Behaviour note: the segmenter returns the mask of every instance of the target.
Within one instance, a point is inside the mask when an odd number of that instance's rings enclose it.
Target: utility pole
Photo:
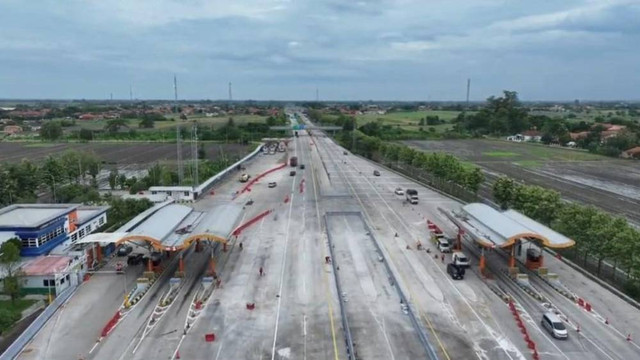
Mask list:
[[[357,122],[355,117],[353,117],[353,121],[352,140],[352,152],[355,153],[356,147],[356,134]]]
[[[130,85],[130,101],[133,101],[133,94],[132,85]]]
[[[316,102],[319,102],[319,91],[317,87],[316,88]]]
[[[178,121],[176,128],[177,155],[178,176],[179,180],[179,185],[182,185],[183,180],[184,176],[182,161],[182,149],[180,129],[180,118]],[[174,94],[175,106],[174,104],[176,115],[178,112],[178,96],[177,79],[174,74]]]
[[[194,166],[194,176],[193,174],[194,182],[194,187],[197,187],[199,183],[199,173],[198,169],[199,163],[198,150],[197,139],[198,141],[197,132],[197,122],[194,122],[194,124],[192,130],[192,155],[195,163]]]
[[[467,111],[469,107],[469,103],[470,89],[471,81],[469,77],[467,80],[466,103],[466,107]]]
[[[228,92],[229,102],[231,103],[233,101],[232,92],[232,84],[230,81],[228,84]]]

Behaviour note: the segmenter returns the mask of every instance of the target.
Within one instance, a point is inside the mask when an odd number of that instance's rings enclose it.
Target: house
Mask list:
[[[521,142],[525,141],[540,142],[542,137],[542,133],[536,130],[528,130],[522,133],[507,137],[507,141]]]
[[[3,132],[8,135],[13,135],[18,133],[23,132],[23,128],[19,126],[15,125],[8,125],[4,127]]]
[[[582,139],[584,139],[588,137],[589,133],[588,131],[584,131],[580,132],[572,133],[569,134],[572,140],[575,141]]]
[[[94,115],[95,114],[85,113],[87,114],[82,114],[77,118],[80,120],[82,120],[89,121],[98,119],[98,116]]]
[[[623,158],[629,158],[640,159],[640,146],[639,146],[623,151],[620,156]]]
[[[27,263],[21,267],[20,275],[21,287],[25,293],[50,294],[54,296],[71,286],[74,286],[80,283],[86,269],[83,256],[48,255],[50,256],[40,256]]]

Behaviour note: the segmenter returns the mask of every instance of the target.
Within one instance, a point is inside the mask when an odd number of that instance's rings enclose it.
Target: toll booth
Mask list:
[[[534,270],[543,269],[544,259],[542,247],[558,249],[572,247],[575,241],[514,210],[499,211],[486,204],[478,203],[463,205],[460,209],[451,210],[439,208],[440,212],[457,227],[459,236],[470,239],[479,245],[482,250],[480,262],[481,272],[484,268],[484,250],[496,248],[503,250],[509,254],[509,268],[516,269],[516,259],[528,268]]]

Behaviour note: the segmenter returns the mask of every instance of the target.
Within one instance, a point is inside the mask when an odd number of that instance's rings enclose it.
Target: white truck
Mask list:
[[[412,204],[418,204],[418,194],[417,190],[413,189],[408,189],[405,191],[406,199],[406,200]]]

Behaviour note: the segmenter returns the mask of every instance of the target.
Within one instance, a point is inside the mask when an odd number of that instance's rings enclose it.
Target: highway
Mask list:
[[[489,277],[478,274],[478,246],[465,242],[465,252],[472,257],[472,267],[462,281],[453,281],[444,269],[451,255],[442,258],[428,238],[426,219],[435,221],[451,236],[456,230],[438,209],[459,209],[461,203],[360,157],[347,152],[319,130],[302,131],[288,143],[288,154],[260,155],[246,165],[246,172],[254,177],[286,162],[288,157],[296,156],[305,169],[286,167],[269,173],[244,193],[234,194],[245,185],[231,177],[215,187],[215,192],[192,205],[194,209],[205,213],[240,205],[244,208],[235,226],[269,210],[267,214],[236,237],[230,237],[227,252],[212,244],[199,253],[192,247],[184,251],[185,273],[179,284],[169,281],[177,267],[177,261],[170,262],[159,281],[105,339],[95,343],[105,322],[121,305],[123,280],[116,274],[104,275],[85,284],[58,316],[39,333],[21,359],[160,359],[347,359],[351,340],[357,359],[430,359],[433,352],[440,359],[532,359],[532,354],[502,295],[511,297],[525,322],[530,338],[536,343],[539,359],[640,359],[640,346],[626,339],[627,332],[636,331],[637,322],[624,322],[626,312],[637,316],[637,310],[611,295],[617,311],[608,311],[600,301],[596,303],[611,325],[569,300],[537,277],[530,275],[530,285],[542,298],[531,296],[506,275],[506,259],[496,251],[487,255]],[[539,326],[542,314],[553,306],[566,317],[571,336],[565,341],[553,339]],[[203,292],[203,281],[213,247],[220,287],[216,286],[197,312],[193,311],[194,298]],[[570,276],[555,262],[549,261],[562,275],[567,287],[584,294],[598,294],[598,300],[609,296],[597,284]],[[418,189],[420,203],[412,206],[393,192],[396,187]],[[149,320],[173,285],[174,300],[156,321]],[[64,333],[77,339],[69,348],[58,344],[68,341],[54,329],[72,327],[74,321],[82,328]],[[105,298],[90,297],[83,289],[100,285],[104,285]],[[78,317],[86,313],[91,305],[93,322],[81,322]],[[143,269],[128,269],[128,286]],[[209,227],[205,220],[198,225],[199,231]]]

